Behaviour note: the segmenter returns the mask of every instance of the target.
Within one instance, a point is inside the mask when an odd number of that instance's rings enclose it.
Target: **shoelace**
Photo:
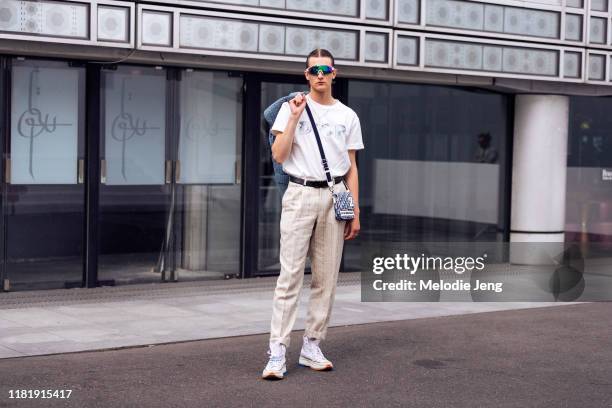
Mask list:
[[[318,346],[318,345],[313,344],[309,346],[311,350],[314,354],[319,360],[326,360],[321,350]]]
[[[277,370],[281,368],[282,367],[283,357],[281,356],[272,356],[270,351],[268,351],[269,359],[268,365],[270,369]]]

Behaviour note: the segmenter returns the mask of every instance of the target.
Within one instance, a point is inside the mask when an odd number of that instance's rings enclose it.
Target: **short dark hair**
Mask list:
[[[309,67],[309,63],[308,62],[310,57],[328,57],[330,58],[332,62],[332,66],[335,65],[335,61],[333,56],[330,51],[326,50],[328,49],[317,48],[310,52],[307,57],[306,61],[306,65],[307,69]]]
[[[490,142],[492,138],[490,132],[483,132],[478,134],[478,139],[482,138],[484,140]]]

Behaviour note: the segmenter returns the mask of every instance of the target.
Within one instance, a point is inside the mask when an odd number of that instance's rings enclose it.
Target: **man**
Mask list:
[[[498,158],[498,153],[496,149],[491,146],[491,134],[488,132],[485,132],[478,134],[477,138],[479,147],[475,155],[475,160],[480,163],[496,163]]]
[[[282,200],[280,256],[281,269],[274,294],[269,351],[270,359],[261,376],[267,379],[282,379],[286,371],[285,352],[290,343],[290,334],[296,318],[298,300],[302,285],[307,252],[311,252],[312,279],[306,328],[299,360],[300,364],[316,370],[328,370],[333,368],[332,364],[322,353],[318,343],[325,338],[333,302],[344,241],[356,238],[360,229],[358,195],[358,175],[355,157],[356,150],[364,148],[359,120],[354,111],[332,97],[332,83],[337,74],[332,53],[323,49],[316,49],[308,55],[304,75],[310,86],[309,95],[299,94],[282,106],[272,128],[276,136],[272,148],[272,154],[275,161],[282,163],[283,169],[291,178]],[[350,221],[337,221],[334,214],[332,196],[327,184],[320,154],[310,120],[305,109],[306,103],[310,107],[318,130],[334,183],[334,191],[346,191],[345,181],[352,194],[355,207],[355,218]]]

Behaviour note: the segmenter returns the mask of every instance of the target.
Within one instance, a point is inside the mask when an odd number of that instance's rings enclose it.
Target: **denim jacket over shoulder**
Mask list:
[[[270,130],[268,134],[269,146],[271,147],[275,139],[275,135],[272,133],[271,128],[283,103],[292,99],[300,92],[294,92],[286,96],[280,98],[274,102],[264,110],[263,116],[269,126]],[[274,178],[278,185],[288,185],[289,181],[289,176],[282,170],[282,164],[278,163],[272,158],[272,160],[274,171]]]

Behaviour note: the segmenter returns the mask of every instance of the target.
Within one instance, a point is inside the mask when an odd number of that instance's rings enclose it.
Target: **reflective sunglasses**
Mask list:
[[[327,75],[332,73],[336,69],[332,66],[328,65],[314,65],[308,68],[307,67],[308,74],[309,73],[313,75],[317,75],[320,73],[324,74],[322,75]]]

